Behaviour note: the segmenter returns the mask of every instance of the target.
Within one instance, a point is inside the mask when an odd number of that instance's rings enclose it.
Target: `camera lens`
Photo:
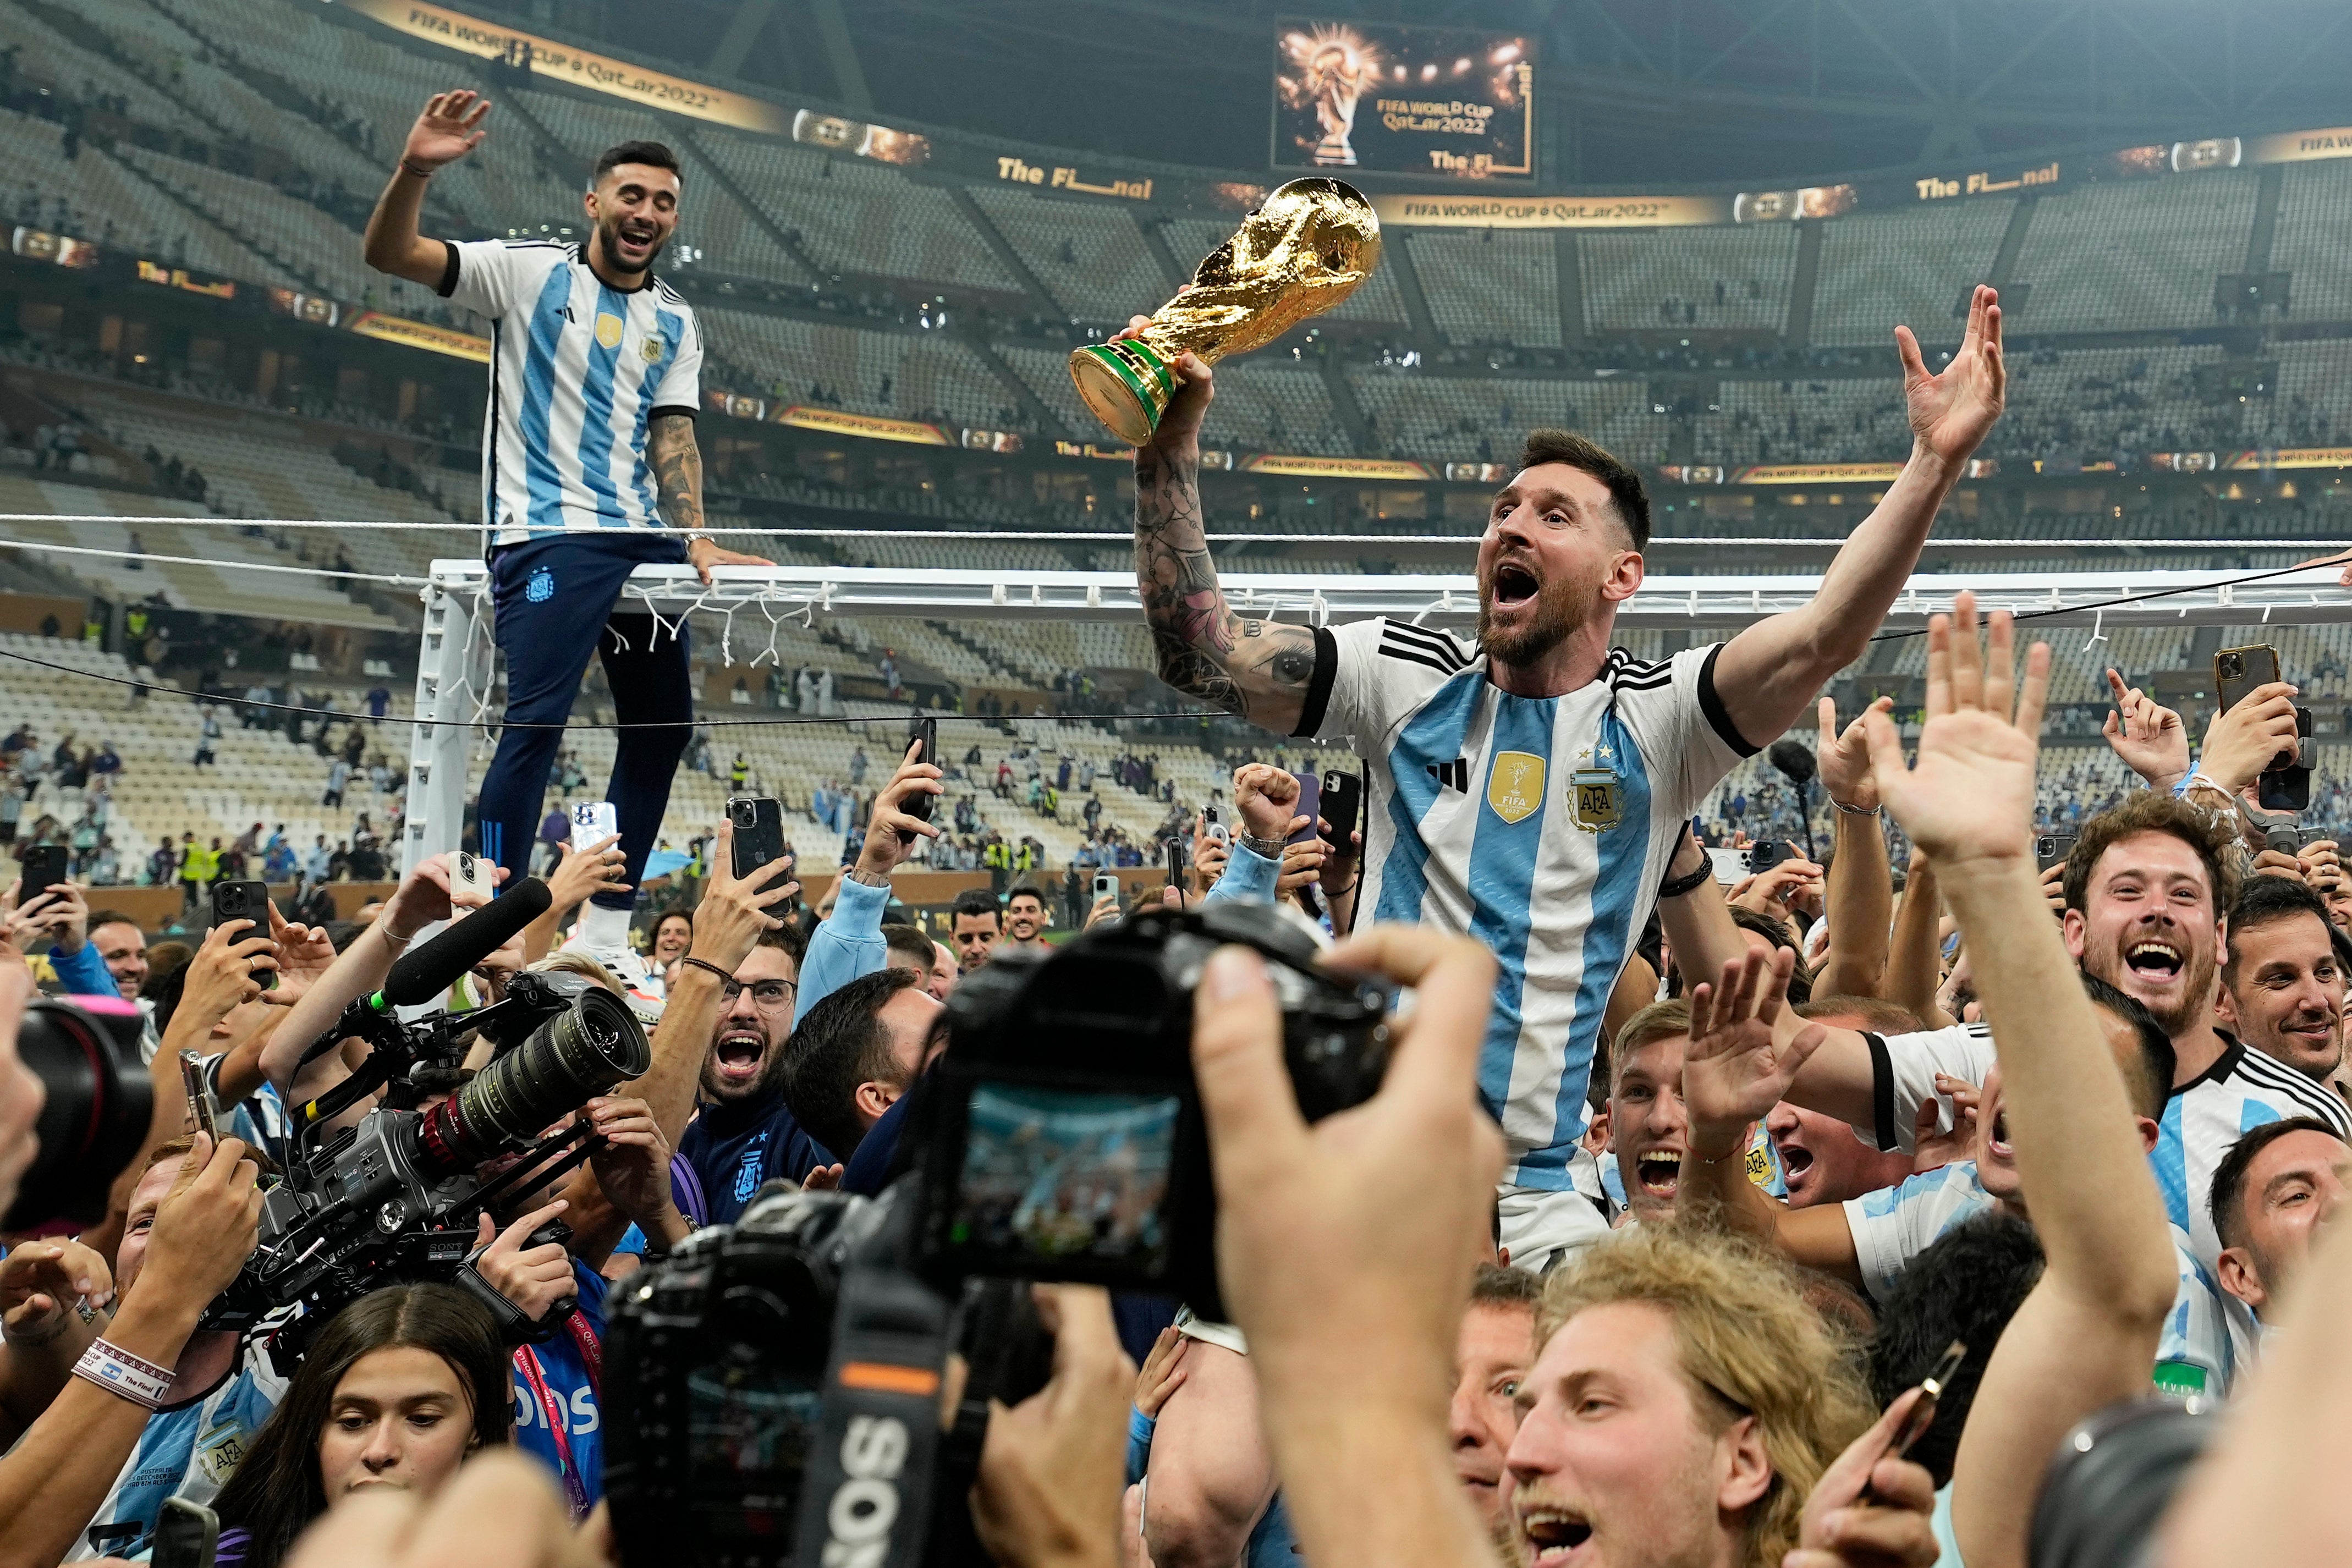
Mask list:
[[[17,1050],[26,1065],[44,1084],[47,1095],[37,1125],[38,1155],[23,1177],[16,1203],[0,1223],[0,1229],[24,1232],[59,1218],[89,1224],[103,1217],[112,1179],[138,1151],[152,1115],[152,1085],[138,1056],[140,1017],[134,1007],[105,998],[85,998],[88,1007],[39,998],[28,1004],[18,1030]]]
[[[539,1028],[517,1048],[499,1056],[429,1116],[421,1134],[426,1162],[451,1175],[501,1151],[530,1143],[549,1125],[611,1086],[642,1075],[651,1067],[651,1048],[642,1029],[622,1000],[600,987],[583,991],[571,1007]]]
[[[2218,1416],[2200,1396],[2181,1403],[2158,1396],[2110,1406],[2080,1424],[2063,1438],[2046,1473],[2032,1521],[2028,1558],[2031,1568],[2129,1568],[2147,1560],[2145,1549],[2185,1474],[2210,1440]]]

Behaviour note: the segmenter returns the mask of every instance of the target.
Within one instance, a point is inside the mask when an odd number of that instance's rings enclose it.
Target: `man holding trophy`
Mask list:
[[[1353,739],[1368,779],[1359,920],[1423,922],[1484,941],[1501,965],[1479,1087],[1510,1151],[1499,1199],[1503,1240],[1515,1264],[1534,1269],[1604,1234],[1599,1212],[1576,1191],[1588,1079],[1605,1004],[1655,900],[1683,824],[1734,763],[1780,737],[1835,673],[1859,658],[1916,563],[1939,505],[2003,408],[2000,312],[1993,288],[1976,289],[1963,341],[1942,373],[1930,375],[1908,328],[1895,328],[1915,445],[1900,475],[1831,562],[1811,603],[1656,664],[1609,647],[1616,609],[1642,587],[1651,513],[1640,475],[1594,443],[1562,431],[1532,432],[1517,475],[1495,497],[1475,560],[1480,611],[1475,642],[1388,618],[1327,629],[1243,619],[1226,604],[1206,542],[1198,485],[1200,429],[1214,392],[1213,361],[1258,346],[1344,298],[1377,265],[1379,224],[1360,193],[1319,176],[1282,186],[1157,314],[1072,357],[1082,396],[1116,433],[1136,444],[1138,579],[1163,680],[1178,689],[1286,736]]]

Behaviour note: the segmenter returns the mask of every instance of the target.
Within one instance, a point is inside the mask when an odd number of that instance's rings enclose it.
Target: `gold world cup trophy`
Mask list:
[[[1297,323],[1338,306],[1373,272],[1382,246],[1377,215],[1365,195],[1339,180],[1316,175],[1289,182],[1274,191],[1233,237],[1200,263],[1190,287],[1160,308],[1136,337],[1074,349],[1069,360],[1070,374],[1086,406],[1120,440],[1138,446],[1149,441],[1178,387],[1175,361],[1189,350],[1207,363],[1262,347]]]

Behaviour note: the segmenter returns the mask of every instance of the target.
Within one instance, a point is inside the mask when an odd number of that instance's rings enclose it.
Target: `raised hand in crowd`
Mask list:
[[[264,998],[263,977],[278,969],[277,945],[252,919],[241,917],[218,923],[206,935],[188,964],[181,998],[167,1032],[174,1048],[197,1045],[238,1006]]]
[[[907,808],[919,796],[939,797],[944,794],[943,770],[936,764],[916,761],[921,742],[910,741],[902,762],[877,793],[856,870],[869,876],[887,876],[900,864],[912,857],[922,839],[939,837],[940,828],[910,813]]]
[[[1923,1099],[1916,1119],[1912,1168],[1915,1174],[1925,1173],[1969,1157],[1975,1142],[1982,1094],[1979,1087],[1939,1071],[1934,1078],[1937,1095]],[[1948,1132],[1939,1131],[1944,1105],[1950,1107],[1952,1125]]]
[[[562,922],[578,906],[598,894],[629,892],[632,886],[624,881],[625,859],[616,832],[583,850],[557,841],[558,864],[545,880],[550,893],[550,906],[529,925],[522,935],[524,963],[536,963],[554,948]],[[502,880],[505,868],[497,868]]]
[[[1234,802],[1244,843],[1267,859],[1281,859],[1279,847],[1309,821],[1307,818],[1295,814],[1301,792],[1297,779],[1289,773],[1264,763],[1247,763],[1236,769],[1233,779]]]
[[[1191,858],[1194,897],[1204,896],[1223,874],[1230,855],[1229,842],[1206,833],[1204,819],[1196,813]]]
[[[28,952],[53,946],[61,954],[69,956],[79,951],[86,940],[89,908],[82,889],[71,882],[54,884],[18,906],[22,878],[11,882],[6,894],[0,898],[0,920],[5,920],[5,936],[21,950]]]
[[[1894,893],[1875,781],[1870,772],[1862,717],[1839,729],[1833,700],[1824,695],[1817,705],[1820,778],[1833,811],[1833,861],[1820,891],[1828,944],[1811,980],[1817,995],[1878,995],[1884,986],[1890,953],[1890,929],[1895,915]],[[1869,705],[1869,711],[1892,712],[1893,698],[1881,696]]]
[[[331,969],[338,955],[324,927],[286,922],[273,900],[268,904],[269,925],[277,961],[278,981],[257,998],[271,1006],[290,1008]]]
[[[2006,1118],[2021,1186],[2047,1260],[2042,1276],[1999,1337],[1963,1431],[1953,1479],[1954,1534],[1972,1568],[2022,1568],[2031,1515],[2019,1500],[2033,1495],[2059,1436],[2089,1412],[2147,1389],[2159,1331],[2173,1308],[2177,1281],[2171,1235],[2122,1073],[2060,933],[2042,916],[2030,836],[2041,718],[2049,682],[2049,649],[2036,643],[2017,683],[2011,618],[1998,614],[1980,650],[1971,594],[1959,595],[1952,615],[1930,621],[1926,720],[1911,768],[1891,721],[1872,720],[1872,758],[1888,810],[1937,863],[1947,896],[1977,958],[1977,983],[1998,1044]]]
[[[2178,712],[2162,706],[2138,687],[2127,687],[2118,672],[2111,668],[2105,672],[2116,706],[2105,718],[2102,733],[2116,754],[2153,789],[2170,789],[2189,775],[2191,766],[2188,734]]]
[[[2299,688],[2284,681],[2260,685],[2231,706],[2216,713],[2208,728],[2196,771],[2223,792],[2234,796],[2252,786],[2258,775],[2282,753],[2295,749],[2298,740],[2294,700]]]
[[[1281,1009],[1261,959],[1230,947],[1210,959],[1196,998],[1193,1061],[1208,1128],[1220,1215],[1216,1250],[1226,1302],[1248,1337],[1262,1414],[1300,1547],[1309,1561],[1369,1564],[1486,1563],[1490,1547],[1448,1459],[1443,1435],[1456,1331],[1474,1265],[1486,1244],[1502,1137],[1472,1092],[1496,971],[1492,956],[1476,941],[1400,926],[1374,926],[1334,948],[1325,962],[1339,973],[1375,973],[1416,989],[1413,1013],[1396,1026],[1394,1054],[1380,1091],[1367,1103],[1309,1125],[1300,1116],[1283,1061]]]

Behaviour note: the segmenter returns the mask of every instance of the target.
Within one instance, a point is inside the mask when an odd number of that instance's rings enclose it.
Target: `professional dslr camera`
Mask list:
[[[152,1119],[154,1092],[139,1053],[142,1021],[136,1006],[111,997],[79,997],[68,1001],[35,996],[16,1024],[16,1051],[26,1068],[44,1084],[45,1099],[35,1125],[38,1152],[20,1180],[17,1197],[0,1222],[0,1231],[23,1235],[61,1218],[89,1226],[105,1216],[111,1183],[142,1146]]]
[[[358,1034],[373,1050],[354,1074],[296,1112],[299,1122],[284,1179],[265,1194],[256,1252],[231,1288],[210,1306],[205,1326],[265,1334],[280,1372],[290,1375],[316,1329],[351,1301],[382,1285],[419,1281],[457,1281],[484,1298],[511,1342],[542,1339],[560,1330],[572,1307],[562,1302],[534,1325],[465,1266],[477,1243],[477,1218],[577,1166],[591,1152],[591,1129],[576,1122],[541,1138],[541,1133],[601,1092],[648,1071],[651,1047],[628,1007],[603,987],[572,973],[527,972],[513,977],[501,1002],[468,1014],[436,1013],[404,1023],[395,1009],[434,998],[547,905],[544,886],[529,880],[396,964],[382,992],[356,1003],[305,1052],[305,1062]],[[454,1093],[426,1107],[432,1080],[451,1078],[477,1035],[495,1043],[495,1058]],[[320,1127],[382,1088],[385,1098],[355,1125],[320,1138]],[[559,1222],[532,1240],[568,1239]]]
[[[1301,1112],[1311,1121],[1361,1103],[1375,1092],[1389,1061],[1388,989],[1323,974],[1312,941],[1267,906],[1212,903],[1183,913],[1157,908],[1079,936],[1054,955],[996,957],[950,997],[950,1048],[914,1092],[892,1185],[878,1200],[770,1186],[732,1228],[707,1229],[617,1290],[610,1301],[605,1479],[625,1563],[642,1568],[668,1557],[732,1568],[949,1568],[982,1560],[961,1500],[975,1475],[990,1397],[1015,1403],[1045,1384],[1052,1354],[1023,1281],[1067,1281],[1176,1294],[1210,1317],[1223,1314],[1214,1270],[1215,1200],[1191,1050],[1193,992],[1208,956],[1231,942],[1264,954],[1283,1007],[1284,1051]],[[966,1372],[955,1408],[942,1412],[940,1393]]]

